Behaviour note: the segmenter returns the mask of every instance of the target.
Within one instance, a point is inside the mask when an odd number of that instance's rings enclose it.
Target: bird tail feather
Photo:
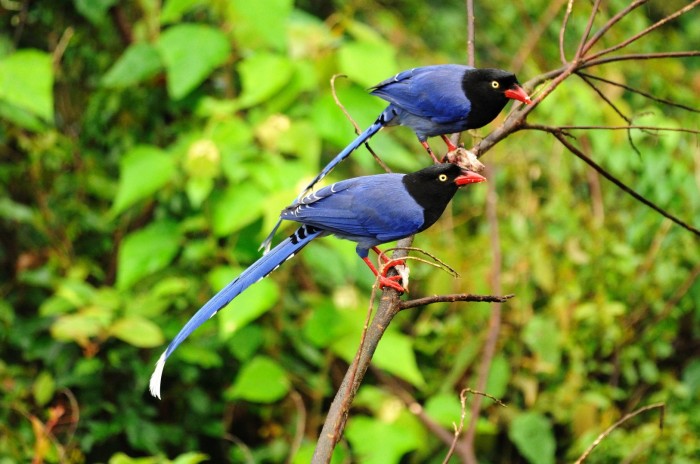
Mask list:
[[[323,231],[309,225],[302,225],[297,231],[255,262],[240,275],[220,291],[196,312],[170,343],[157,362],[149,383],[149,389],[152,395],[160,399],[160,388],[162,375],[166,360],[179,345],[195,330],[202,324],[213,316],[233,299],[249,287],[269,274],[285,261],[293,256],[312,240],[320,235]]]
[[[345,159],[362,144],[365,143],[392,119],[396,114],[391,104],[377,119],[374,123],[358,136],[321,170],[321,171],[304,189],[298,196],[292,205],[296,204],[299,200],[309,193],[314,186],[325,177],[341,162]],[[264,250],[264,253],[268,253],[271,246],[272,240],[282,221],[280,218],[264,241],[260,245],[259,250]]]

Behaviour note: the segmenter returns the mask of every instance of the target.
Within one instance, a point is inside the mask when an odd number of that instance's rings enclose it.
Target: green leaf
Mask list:
[[[390,423],[363,416],[356,417],[351,419],[348,425],[346,435],[363,464],[390,464],[399,463],[404,454],[418,448],[420,444],[417,438],[410,428],[404,427],[399,423]]]
[[[269,53],[258,53],[242,61],[237,67],[241,78],[242,90],[238,103],[240,108],[246,108],[266,101],[282,89],[291,79],[294,69],[290,59],[280,55]]]
[[[540,413],[532,412],[526,412],[515,417],[515,419],[511,422],[509,430],[509,438],[513,441],[521,455],[523,455],[530,463],[537,464],[553,464],[555,461],[555,456],[556,444],[550,421]]]
[[[56,389],[55,381],[52,375],[47,371],[42,371],[33,382],[32,391],[36,403],[40,406],[47,404],[53,397]]]
[[[338,57],[340,72],[347,75],[347,76],[365,87],[371,87],[388,78],[395,74],[398,67],[395,56],[395,48],[388,43],[363,41],[364,42],[349,42],[342,46],[338,52]]]
[[[231,307],[217,314],[219,325],[219,335],[221,339],[227,339],[238,330],[272,308],[279,299],[279,290],[277,284],[273,281],[266,278],[249,287],[232,302]],[[213,288],[222,288],[235,278],[241,272],[234,272],[232,268],[220,267],[213,270],[209,277]]]
[[[165,268],[173,259],[179,250],[180,234],[176,223],[168,221],[162,221],[151,224],[145,228],[131,233],[122,241],[118,254],[117,289],[122,290],[127,289],[144,277]]]
[[[459,395],[453,392],[448,393],[443,393],[431,396],[427,401],[424,408],[427,414],[442,425],[446,427],[450,427],[455,423],[459,423],[461,412],[461,405]]]
[[[160,72],[163,68],[160,56],[157,49],[153,45],[146,43],[137,43],[128,47],[124,53],[112,66],[103,77],[101,81],[102,85],[109,88],[122,88],[132,86],[140,82],[144,81]]]
[[[55,320],[51,327],[51,333],[54,338],[60,341],[72,341],[84,346],[88,343],[90,337],[98,336],[108,324],[111,316],[101,311],[85,310],[75,314],[64,315]]]
[[[248,225],[260,217],[265,209],[267,199],[256,185],[246,184],[240,185],[231,185],[223,193],[216,192],[212,197],[212,225],[213,231],[216,236],[223,236],[228,235]]]
[[[497,398],[501,398],[506,394],[508,383],[510,379],[511,369],[506,358],[503,355],[499,354],[494,357],[488,374],[486,392]],[[493,400],[485,398],[484,400],[489,402]]]
[[[293,0],[228,0],[228,20],[234,25],[233,34],[237,42],[243,47],[253,50],[259,50],[264,47],[268,46],[278,50],[284,50],[287,40],[286,30],[288,17],[293,7]]]
[[[47,121],[53,121],[53,83],[54,79],[51,54],[36,50],[25,49],[0,59],[0,99],[38,116]]]
[[[181,99],[206,80],[213,70],[225,63],[231,51],[229,42],[225,35],[219,30],[209,26],[196,24],[180,24],[167,29],[160,37],[156,45],[162,57],[166,68],[168,92],[173,99]]]
[[[143,145],[133,148],[123,155],[120,165],[120,177],[118,190],[113,204],[111,213],[116,215],[135,203],[152,195],[168,183],[175,172],[175,167],[172,157],[156,147]]]
[[[180,455],[173,460],[171,464],[198,464],[209,460],[209,456],[205,454],[196,452],[189,452]]]
[[[108,464],[158,464],[163,462],[161,458],[155,457],[143,457],[133,458],[122,452],[117,452],[112,456],[108,462]]]
[[[109,8],[116,4],[118,0],[73,0],[77,11],[95,25],[99,25],[106,19]]]
[[[538,371],[550,373],[556,372],[559,367],[561,355],[560,342],[560,333],[555,320],[549,317],[541,315],[536,315],[528,322],[523,331],[523,339],[531,351],[537,354],[538,358],[536,367]]]
[[[164,337],[160,327],[144,317],[136,315],[132,315],[118,320],[110,327],[110,333],[114,336],[134,346],[141,348],[148,348],[160,346],[165,342]]]
[[[289,392],[290,384],[285,372],[280,365],[270,358],[263,356],[257,356],[243,366],[234,383],[230,390],[227,391],[225,395],[227,399],[241,399],[253,402],[266,403],[272,403],[284,397]]]
[[[160,20],[161,24],[174,23],[180,21],[183,15],[200,5],[205,4],[205,0],[166,0],[163,6],[160,16]]]
[[[425,381],[417,365],[413,345],[413,340],[409,337],[398,332],[386,331],[377,349],[372,361],[374,365],[409,382],[418,387],[425,385]],[[338,338],[332,346],[332,350],[348,362],[352,360],[359,345],[360,333],[354,330],[345,336]]]

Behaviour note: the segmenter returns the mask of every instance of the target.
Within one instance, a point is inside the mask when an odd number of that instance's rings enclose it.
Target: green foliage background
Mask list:
[[[400,70],[426,64],[465,61],[464,2],[368,1],[215,0],[5,2],[0,9],[0,292],[0,462],[107,462],[111,463],[282,462],[308,462],[328,405],[359,340],[373,280],[349,243],[323,239],[244,294],[179,348],[166,367],[162,402],[146,394],[150,372],[163,347],[202,303],[258,257],[257,247],[280,211],[320,166],[353,138],[353,129],[333,101],[328,79],[337,72],[349,76],[337,82],[339,98],[362,127],[370,123],[384,106],[365,89]],[[649,210],[597,176],[543,133],[517,133],[498,145],[483,160],[495,169],[490,179],[497,189],[502,289],[517,296],[503,307],[502,328],[487,391],[509,404],[507,409],[488,403],[477,420],[477,453],[482,462],[571,462],[611,423],[638,406],[660,401],[667,404],[663,431],[652,413],[637,418],[608,437],[586,462],[695,462],[700,444],[700,299],[698,239]],[[425,429],[388,387],[399,381],[446,430],[459,418],[459,390],[474,384],[491,308],[484,304],[442,304],[401,313],[382,342],[374,365],[391,377],[370,375],[361,391],[335,462],[441,462],[448,448]],[[696,226],[700,223],[698,135],[631,133],[642,155],[636,154],[622,131],[576,133],[598,162],[646,196]],[[415,242],[458,269],[460,280],[422,264],[412,265],[411,297],[450,292],[491,293],[491,230],[484,214],[486,187],[479,185],[458,194],[450,214]],[[477,65],[515,69],[522,81],[559,65],[557,39],[562,12],[543,0],[530,0],[505,7],[477,1]],[[596,74],[699,108],[699,60],[683,59],[605,65]],[[550,124],[625,124],[586,85],[572,77],[538,108],[530,120]],[[603,89],[640,124],[698,129],[698,114],[668,107],[611,86]],[[381,132],[371,143],[393,170],[408,172],[429,162],[407,128]],[[686,50],[700,42],[697,12],[693,11],[633,46],[639,52]],[[620,41],[683,5],[681,1],[652,2],[618,25],[611,37]],[[363,148],[333,173],[332,180],[380,171]],[[591,6],[576,2],[566,44],[575,47]],[[627,2],[604,2],[608,17]]]

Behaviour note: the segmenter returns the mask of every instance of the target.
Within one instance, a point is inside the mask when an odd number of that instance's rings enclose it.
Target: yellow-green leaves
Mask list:
[[[181,24],[170,28],[163,32],[156,45],[166,67],[168,92],[172,98],[177,100],[182,98],[203,82],[213,70],[225,63],[230,53],[230,43],[221,30],[206,25],[196,24]]]
[[[30,129],[39,128],[37,117],[46,122],[53,123],[53,84],[54,80],[51,55],[42,51],[31,49],[25,49],[0,58],[0,117],[5,117]]]
[[[118,60],[117,60],[102,78],[102,85],[107,87],[118,88],[127,87],[136,84],[154,76],[163,69],[163,63],[157,49],[153,45],[146,43],[136,43],[128,47]]]
[[[180,247],[180,233],[176,223],[169,221],[152,222],[149,226],[131,233],[122,241],[118,255],[117,288],[121,290],[127,289],[143,278],[166,267],[176,255]]]
[[[270,358],[263,356],[257,356],[242,367],[232,387],[227,391],[225,395],[229,400],[236,399],[262,403],[269,403],[274,402],[284,397],[289,390],[290,384],[285,371],[280,365]]]
[[[134,147],[122,156],[120,167],[120,179],[117,194],[112,207],[112,213],[116,215],[135,203],[152,195],[164,186],[171,178],[175,170],[174,163],[170,155],[156,147],[145,145]]]

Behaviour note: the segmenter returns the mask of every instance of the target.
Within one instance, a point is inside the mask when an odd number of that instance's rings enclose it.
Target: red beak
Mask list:
[[[504,93],[507,98],[514,99],[529,105],[532,101],[526,92],[519,86],[516,84],[511,88],[506,90]]]
[[[474,172],[470,171],[463,171],[463,174],[459,176],[455,179],[455,183],[459,186],[461,186],[473,183],[485,182],[488,179]]]

